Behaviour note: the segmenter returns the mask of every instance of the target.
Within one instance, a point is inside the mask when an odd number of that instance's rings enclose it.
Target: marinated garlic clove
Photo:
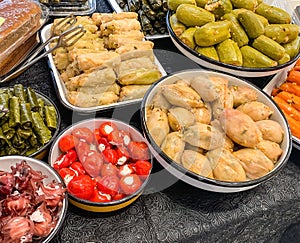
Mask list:
[[[248,148],[244,148],[233,152],[234,156],[239,159],[241,164],[245,171],[248,178],[252,179],[256,179],[261,177],[265,175],[269,172],[274,168],[274,164],[273,163],[262,151],[258,149]]]
[[[147,111],[146,117],[147,119],[146,124],[149,132],[155,142],[158,146],[160,146],[170,130],[168,122],[168,118],[166,113],[161,109],[160,108],[156,108],[150,109],[150,107]]]
[[[189,170],[197,174],[207,177],[212,174],[212,168],[211,168],[209,160],[202,154],[192,150],[184,150],[184,151],[181,158],[181,162],[184,167]]]
[[[170,103],[175,106],[178,106],[186,108],[201,107],[205,106],[199,94],[193,89],[189,86],[185,84],[181,83],[176,83],[178,84],[169,84],[162,87],[162,92],[165,97],[168,101]]]
[[[212,168],[213,170],[213,174],[215,179],[223,181],[238,182],[245,181],[246,179],[246,175],[245,171],[240,163],[239,159],[238,159],[229,151],[223,148],[218,148],[207,152],[206,156],[209,160]]]
[[[224,138],[222,133],[218,130],[210,125],[199,123],[194,124],[196,125],[191,126],[184,131],[183,136],[183,140],[188,143],[194,146],[200,147],[204,149],[209,150],[214,149],[218,147],[222,147],[224,143]]]
[[[261,150],[274,164],[276,163],[283,152],[283,151],[278,143],[271,141],[267,140],[263,140],[257,145],[257,149]]]
[[[255,122],[262,133],[263,139],[268,140],[275,142],[279,144],[282,142],[284,135],[284,131],[281,125],[277,122],[273,120],[263,120]]]
[[[181,107],[177,107],[169,109],[168,116],[168,121],[171,128],[174,131],[182,130],[183,128],[188,127],[194,124],[195,123],[195,119],[193,113],[186,109]]]
[[[244,86],[240,86],[234,85],[235,86],[230,86],[229,89],[230,89],[233,96],[233,106],[236,107],[237,107],[242,104],[252,101],[256,101],[258,97],[257,96],[257,92],[253,89],[249,87]]]
[[[270,107],[263,103],[258,101],[250,101],[252,102],[248,102],[241,105],[236,108],[237,110],[241,111],[251,117],[254,121],[258,121],[268,119],[273,113],[274,112]]]
[[[182,139],[182,136],[180,132],[170,132],[165,138],[161,146],[161,150],[171,158],[171,159],[180,164],[183,151],[184,151],[185,143]]]
[[[258,143],[262,140],[262,134],[255,122],[251,118],[251,117],[244,113],[238,110],[234,109],[230,109],[226,108],[220,117],[220,123],[227,136],[236,143],[243,146],[252,148],[256,147]]]

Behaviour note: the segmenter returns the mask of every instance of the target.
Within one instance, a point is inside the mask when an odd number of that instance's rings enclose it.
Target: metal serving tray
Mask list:
[[[142,97],[141,99],[136,99],[125,101],[118,102],[107,105],[104,105],[92,107],[87,107],[89,108],[75,106],[70,103],[67,98],[67,92],[68,92],[63,81],[61,80],[60,75],[58,71],[55,66],[52,54],[48,54],[48,60],[49,66],[53,76],[54,82],[55,85],[57,90],[58,96],[62,104],[67,108],[82,114],[87,114],[94,113],[100,111],[104,111],[109,110],[115,108],[122,107],[127,105],[136,104],[142,101]],[[44,42],[49,38],[52,24],[47,24],[41,31],[41,38],[42,42]],[[159,62],[155,56],[155,63],[158,67],[160,72],[161,72],[162,76],[166,76],[166,73],[162,66]],[[46,46],[46,50],[48,50],[50,46]]]
[[[277,87],[279,87],[282,83],[286,81],[287,74],[290,69],[290,67],[289,67],[278,73],[273,77],[270,81],[263,89],[263,91],[270,95],[271,95],[272,90]],[[296,149],[300,150],[300,139],[298,139],[298,138],[294,136],[292,137],[293,141],[293,145]]]
[[[167,26],[166,28],[166,33],[164,34],[158,34],[150,35],[146,35],[145,38],[150,40],[153,39],[157,39],[169,37],[168,31],[167,30]],[[108,0],[109,3],[114,11],[117,13],[123,12],[122,8],[120,7],[116,1],[117,0]]]
[[[66,1],[64,0],[60,2],[47,3],[44,1],[40,0],[43,4],[47,6],[49,10],[49,16],[62,16],[60,17],[66,16],[70,14],[79,15],[88,15],[93,13],[96,9],[96,0],[86,0],[85,2],[79,1]]]

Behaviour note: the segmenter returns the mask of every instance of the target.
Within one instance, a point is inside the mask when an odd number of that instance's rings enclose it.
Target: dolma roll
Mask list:
[[[44,145],[49,142],[52,136],[51,132],[47,126],[45,124],[42,117],[40,116],[39,112],[32,112],[33,129],[36,135],[39,142],[43,145]]]
[[[5,155],[13,155],[20,154],[20,150],[17,150],[19,149],[12,147],[14,146],[7,146],[5,149]]]
[[[141,25],[141,27],[144,33],[151,30],[152,28],[153,30],[153,27],[150,20],[149,19],[146,15],[142,10],[139,10],[138,12]]]
[[[14,135],[15,133],[15,129],[11,127],[9,127],[9,123],[7,122],[3,124],[2,127],[3,134],[5,135],[6,139],[10,140]]]
[[[57,128],[57,116],[56,111],[54,106],[46,106],[44,107],[45,119],[47,127],[51,130],[56,130]]]
[[[137,12],[139,10],[140,6],[140,1],[138,0],[127,0],[128,7],[131,13],[132,12]]]
[[[22,102],[20,103],[26,102],[26,96],[24,88],[25,87],[21,84],[15,84],[13,88],[14,95],[18,97],[20,102]]]
[[[14,96],[10,98],[9,99],[9,127],[15,127],[19,125],[20,125],[21,121],[20,111],[20,107],[19,98],[15,96]]]
[[[16,132],[12,139],[11,138],[12,146],[15,148],[19,150],[23,150],[25,147],[25,143],[23,138],[22,140],[22,137]]]
[[[154,20],[156,19],[156,15],[155,11],[152,10],[147,0],[141,0],[142,5],[141,8],[141,9],[149,19]]]
[[[32,147],[28,149],[25,151],[25,156],[28,156],[32,154],[38,150],[38,147]]]
[[[1,123],[4,119],[5,121],[8,117],[9,109],[9,95],[6,93],[0,93],[0,115]]]
[[[29,137],[28,141],[29,143],[32,148],[36,148],[36,150],[39,146],[38,140],[36,135],[33,133],[32,136]]]
[[[40,109],[39,108],[39,112],[41,117],[44,118],[44,111],[45,103],[44,99],[40,98],[37,99]]]
[[[1,147],[7,143],[7,139],[6,138],[1,127],[0,128],[0,143]]]
[[[33,111],[38,111],[40,107],[39,108],[39,103],[38,103],[36,94],[34,90],[32,88],[28,87],[27,90],[28,101],[30,104],[32,112]]]
[[[31,135],[32,137],[33,132],[32,129],[24,129],[18,128],[16,132],[20,138],[21,137],[23,139],[27,140]]]
[[[148,0],[149,4],[153,10],[156,10],[162,7],[162,1],[160,0]]]
[[[116,1],[118,5],[122,8],[124,8],[126,4],[126,2],[122,0],[118,0]]]
[[[21,120],[21,124],[22,128],[27,129],[31,127],[32,127],[32,120],[31,111],[31,107],[29,103],[20,103]]]

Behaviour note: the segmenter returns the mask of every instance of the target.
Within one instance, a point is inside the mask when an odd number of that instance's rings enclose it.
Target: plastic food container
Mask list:
[[[135,12],[144,13],[142,18],[140,18],[142,29],[145,29],[146,35],[144,36],[148,39],[157,39],[169,37],[165,21],[166,14],[168,9],[167,6],[164,6],[165,3],[161,3],[164,4],[156,10],[150,7],[146,7],[141,0],[136,1],[140,1],[140,8],[136,9],[135,8]],[[108,1],[112,8],[116,13],[119,13],[124,11],[129,12],[128,7],[127,1],[109,0]],[[157,28],[162,28],[162,33],[156,33],[152,34],[147,32],[152,31],[156,28],[154,27],[149,27],[149,23],[152,25],[157,25],[158,23],[159,27]],[[145,13],[144,9],[151,12],[153,20],[149,19]],[[122,4],[125,5],[122,10],[121,6],[123,5]],[[126,6],[128,8],[125,10]]]
[[[24,25],[20,30],[24,34],[21,34],[16,30],[10,35],[13,40],[6,50],[0,53],[0,69],[1,67],[0,76],[1,76],[7,73],[16,65],[21,62],[32,49],[37,45],[39,41],[37,33],[38,31],[44,24],[48,19],[49,13],[47,7],[34,1],[27,1],[32,4],[32,2],[40,8],[41,12],[41,16],[36,16],[40,19],[37,21],[28,21],[35,24],[31,26],[29,32]],[[1,5],[5,6],[5,0]],[[11,2],[8,4],[12,4]],[[5,20],[4,23],[5,25]]]
[[[68,1],[64,0],[60,1],[56,1],[40,0],[40,2],[47,6],[49,9],[49,15],[52,16],[66,16],[70,14],[81,15],[88,15],[92,13],[96,10],[96,0],[89,0],[79,1],[81,0],[75,1]]]

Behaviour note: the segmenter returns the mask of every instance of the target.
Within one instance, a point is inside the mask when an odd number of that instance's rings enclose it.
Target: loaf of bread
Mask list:
[[[7,55],[29,38],[40,28],[40,21],[42,13],[41,9],[38,3],[28,0],[0,0],[0,16],[2,19],[0,27],[0,53],[5,53]]]

